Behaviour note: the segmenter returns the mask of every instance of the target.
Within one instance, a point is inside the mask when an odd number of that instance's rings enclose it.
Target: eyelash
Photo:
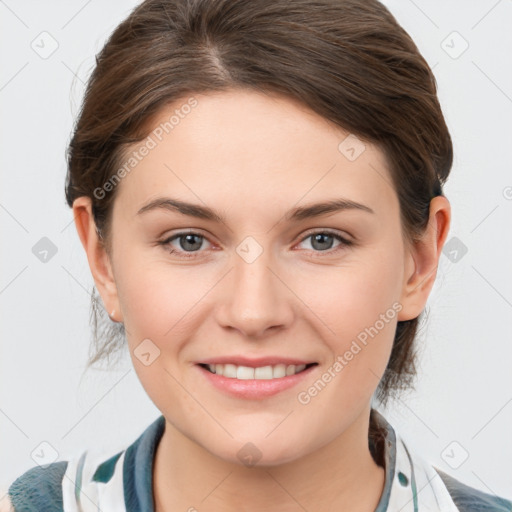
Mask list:
[[[354,242],[349,240],[330,230],[324,229],[311,232],[301,239],[299,243],[301,243],[310,238],[318,234],[325,234],[330,235],[339,240],[341,244],[338,248],[330,249],[323,251],[313,251],[313,253],[325,253],[330,255],[353,245],[354,245]],[[207,237],[196,232],[191,231],[189,232],[180,232],[162,241],[158,242],[159,245],[166,247],[174,240],[187,235],[194,235],[204,239]],[[180,251],[175,249],[171,249],[168,254],[177,254],[180,258],[189,259],[197,257],[196,255],[202,251],[191,251],[193,252]]]

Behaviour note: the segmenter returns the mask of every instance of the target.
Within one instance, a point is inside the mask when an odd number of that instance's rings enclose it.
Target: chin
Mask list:
[[[244,440],[232,440],[226,448],[219,451],[219,446],[217,443],[214,450],[210,452],[216,456],[227,462],[249,468],[258,467],[256,468],[274,467],[295,461],[304,454],[297,450],[297,444],[290,442],[290,438],[287,439],[288,443],[285,446],[280,438],[272,441],[266,440],[260,440],[250,441],[246,436]]]

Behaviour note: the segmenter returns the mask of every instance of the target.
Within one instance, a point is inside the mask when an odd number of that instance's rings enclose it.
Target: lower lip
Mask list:
[[[318,365],[314,365],[296,374],[275,379],[248,379],[246,380],[233,378],[229,378],[215,374],[199,365],[196,365],[203,375],[218,389],[238,398],[251,399],[261,399],[269,397],[291,388],[305,379]]]

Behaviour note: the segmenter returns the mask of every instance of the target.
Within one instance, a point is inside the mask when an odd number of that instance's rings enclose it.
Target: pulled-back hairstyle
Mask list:
[[[90,196],[97,230],[108,252],[111,248],[111,214],[117,186],[108,193],[94,194],[120,169],[125,148],[149,135],[152,120],[166,105],[195,94],[242,88],[264,93],[279,93],[298,100],[315,112],[362,140],[376,145],[385,155],[399,201],[403,238],[408,243],[413,243],[423,234],[428,222],[430,201],[434,196],[443,195],[442,187],[449,174],[452,163],[452,142],[438,101],[435,78],[412,40],[384,5],[375,0],[145,0],[115,30],[96,58],[96,66],[89,80],[82,106],[67,153],[68,171],[65,189],[68,206],[79,196]],[[385,404],[389,397],[412,386],[415,374],[415,340],[420,317],[398,323],[389,362],[376,392],[377,399]],[[111,323],[93,288],[91,319],[94,330],[95,353],[91,352],[88,366],[117,351],[124,344],[124,325]]]

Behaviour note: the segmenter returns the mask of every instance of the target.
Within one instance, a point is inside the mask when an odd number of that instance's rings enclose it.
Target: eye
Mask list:
[[[198,252],[206,238],[197,232],[190,231],[188,232],[182,232],[174,235],[158,243],[166,247],[170,247],[169,254],[179,254],[179,257],[188,258],[196,257],[194,253]],[[176,240],[178,240],[178,248],[170,244]]]
[[[158,243],[167,248],[170,254],[175,254],[182,258],[193,258],[197,255],[193,253],[201,252],[200,250],[206,237],[196,232],[188,231],[178,233]],[[311,243],[313,248],[313,252],[328,252],[329,254],[341,250],[345,247],[351,246],[354,242],[348,240],[335,232],[328,230],[317,230],[302,238],[301,243],[311,238]],[[332,243],[333,239],[336,239],[341,243],[332,251]],[[178,245],[171,245],[174,241],[178,241]]]
[[[329,254],[341,250],[345,247],[353,245],[352,241],[348,240],[335,232],[328,230],[318,230],[314,232],[310,232],[307,236],[302,239],[301,243],[311,238],[311,244],[314,252],[329,252]],[[333,241],[333,239],[337,239],[340,243],[334,250],[331,250]]]

